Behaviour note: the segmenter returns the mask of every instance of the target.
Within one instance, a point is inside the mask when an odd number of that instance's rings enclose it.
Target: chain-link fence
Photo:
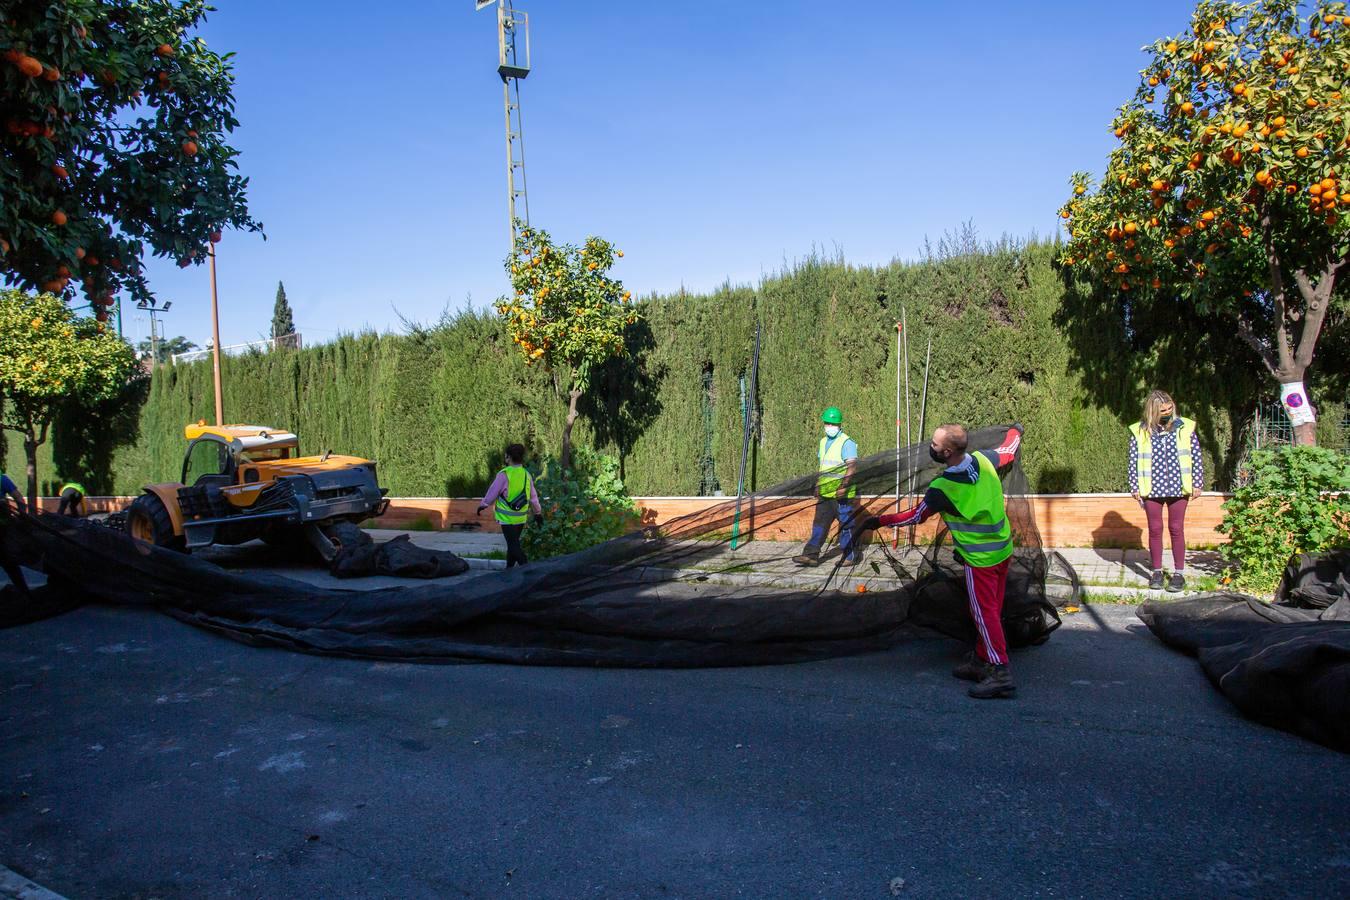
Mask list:
[[[1256,411],[1245,423],[1243,447],[1236,470],[1234,487],[1244,486],[1250,478],[1250,467],[1248,463],[1253,453],[1258,450],[1292,446],[1295,432],[1287,414],[1278,399],[1259,402]],[[1350,454],[1350,403],[1319,420],[1318,443]]]

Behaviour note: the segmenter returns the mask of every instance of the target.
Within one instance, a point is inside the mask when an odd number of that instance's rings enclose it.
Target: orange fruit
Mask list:
[[[195,156],[198,151],[198,146],[193,140],[187,140],[182,143],[181,148],[184,154],[190,157]]]
[[[156,49],[157,54],[162,57],[171,57],[175,54],[172,46],[166,43],[161,43]]]
[[[1309,150],[1305,147],[1299,147],[1295,152],[1296,157],[1301,158],[1299,159],[1306,158],[1309,154]]]
[[[77,259],[82,260],[86,257],[86,251],[81,247],[76,247],[74,254]]]
[[[57,209],[51,214],[51,221],[58,226],[63,226],[67,224],[68,218],[64,211]]]
[[[1187,101],[1180,104],[1180,110],[1183,114],[1188,115],[1194,111],[1194,106],[1191,102]]]
[[[54,82],[59,80],[61,76],[60,70],[54,67],[45,67],[42,73],[42,77],[49,82]]]
[[[1125,233],[1130,235],[1135,234],[1137,230],[1136,224],[1132,222],[1125,223],[1124,229]]]
[[[1278,116],[1272,120],[1271,125],[1276,128],[1281,128],[1286,124],[1286,120],[1284,116]]]
[[[1160,192],[1166,190],[1166,184],[1161,180],[1154,180],[1151,185],[1151,189],[1156,192]]]
[[[64,167],[58,164],[53,164],[50,170],[59,178],[63,179],[68,178],[68,172]]]
[[[19,58],[17,65],[20,72],[27,77],[31,78],[35,78],[42,75],[44,66],[35,58],[24,55]]]

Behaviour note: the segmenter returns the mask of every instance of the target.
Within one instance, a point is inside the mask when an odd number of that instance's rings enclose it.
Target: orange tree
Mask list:
[[[1346,79],[1350,69],[1350,17],[1343,2],[1302,11],[1297,0],[1268,0],[1256,3],[1202,2],[1194,10],[1191,31],[1144,48],[1152,56],[1134,96],[1112,123],[1119,145],[1111,152],[1102,182],[1095,186],[1084,172],[1073,176],[1073,194],[1061,210],[1070,235],[1060,261],[1087,275],[1103,293],[1135,315],[1167,309],[1180,323],[1192,317],[1222,317],[1244,340],[1285,393],[1301,389],[1325,323],[1347,307],[1336,280],[1350,255],[1350,172],[1347,167]],[[1315,424],[1298,424],[1296,442],[1315,443]]]
[[[625,353],[624,328],[639,320],[629,291],[608,274],[620,252],[602,238],[590,236],[581,248],[570,245],[555,246],[547,232],[520,225],[512,252],[506,263],[514,291],[513,296],[500,298],[494,306],[528,364],[542,364],[552,372],[566,371],[568,406],[562,437],[560,467],[565,471],[571,468],[571,432],[578,413],[577,402],[589,386],[592,373],[601,363]]]
[[[69,297],[77,285],[94,305],[99,320],[104,320],[115,293],[126,288],[134,299],[149,296],[141,261],[146,250],[185,266],[205,259],[205,247],[225,226],[258,231],[245,206],[246,180],[235,173],[237,152],[225,142],[235,125],[229,57],[214,53],[189,32],[209,10],[204,0],[63,0],[10,0],[0,18],[0,272],[10,284]]]

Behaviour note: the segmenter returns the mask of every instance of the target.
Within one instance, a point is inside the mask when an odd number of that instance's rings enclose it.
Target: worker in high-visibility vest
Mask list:
[[[477,511],[479,515],[489,506],[493,507],[494,516],[500,526],[507,545],[506,565],[508,569],[528,562],[521,544],[521,536],[528,517],[527,509],[533,512],[535,525],[543,524],[542,511],[533,477],[524,467],[525,447],[520,444],[513,444],[506,448],[506,466],[499,472],[481,501]]]
[[[1173,561],[1173,570],[1165,585],[1168,592],[1179,592],[1184,588],[1185,556],[1184,520],[1189,501],[1201,496],[1204,476],[1202,455],[1194,420],[1177,416],[1175,403],[1168,394],[1155,389],[1147,397],[1140,420],[1130,426],[1130,454],[1129,485],[1132,496],[1145,510],[1148,525],[1151,568],[1150,589],[1159,590],[1164,587],[1162,564],[1163,511],[1165,507]]]
[[[934,514],[940,515],[948,528],[956,555],[963,565],[966,588],[977,638],[975,650],[953,670],[954,677],[976,682],[967,693],[977,699],[1011,697],[1015,693],[1001,618],[1010,561],[1015,549],[999,471],[1016,460],[1023,428],[1014,424],[995,450],[967,453],[968,431],[960,424],[945,424],[936,429],[929,446],[930,457],[944,468],[932,481],[920,503],[906,512],[869,518],[863,525],[863,531],[885,526],[903,527],[923,522]]]
[[[842,430],[842,414],[838,407],[830,406],[821,415],[824,433],[819,442],[816,502],[811,534],[802,552],[793,559],[799,566],[819,565],[821,548],[835,519],[839,522],[838,540],[844,566],[852,566],[858,562],[858,555],[853,545],[853,518],[857,509],[857,489],[856,482],[858,449],[856,442]]]
[[[87,493],[82,485],[77,482],[68,482],[62,486],[59,492],[58,514],[76,517],[83,517],[87,511],[85,501]]]

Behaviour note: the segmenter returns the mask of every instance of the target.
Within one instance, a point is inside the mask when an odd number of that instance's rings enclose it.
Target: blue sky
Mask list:
[[[615,272],[636,295],[752,282],[819,247],[860,264],[915,257],[924,241],[970,220],[984,237],[1053,233],[1071,172],[1101,169],[1113,139],[1107,124],[1136,85],[1144,43],[1185,30],[1192,5],[1184,2],[987,4],[775,2],[583,2],[579,0],[518,0],[531,19],[533,70],[522,88],[532,223],[571,243],[599,233],[627,252]],[[277,281],[282,280],[308,343],[364,328],[400,330],[400,316],[431,322],[447,307],[486,306],[507,288],[501,263],[507,251],[504,127],[493,12],[474,12],[472,1],[222,0],[200,33],[216,51],[234,51],[242,170],[251,178],[250,205],[269,237],[227,233],[218,251],[223,343],[254,340],[267,330]],[[175,301],[163,327],[203,345],[210,332],[208,271],[151,260],[148,274],[160,298]],[[147,333],[146,319],[127,309],[127,335],[135,339]]]

